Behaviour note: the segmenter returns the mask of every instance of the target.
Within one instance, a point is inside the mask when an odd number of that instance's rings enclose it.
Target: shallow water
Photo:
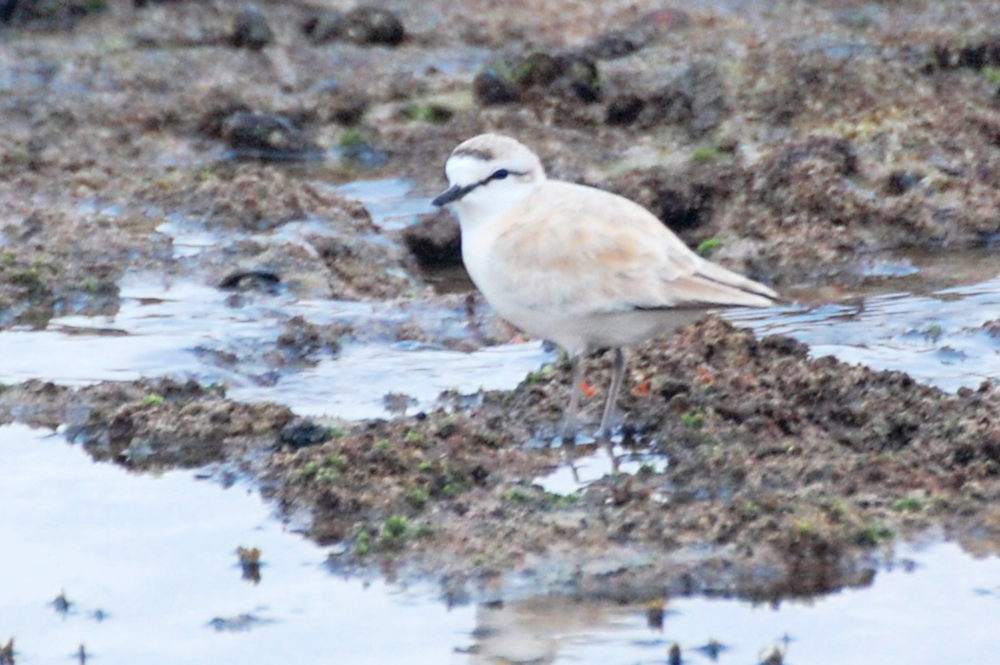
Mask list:
[[[576,454],[583,448],[578,442],[573,451],[574,458],[567,460],[546,475],[536,477],[532,482],[548,492],[565,496],[582,490],[592,483],[608,475],[615,473],[630,475],[647,471],[651,473],[666,473],[670,462],[665,455],[652,452],[648,450],[627,450],[616,443],[610,450],[605,445],[592,445],[593,450],[581,455]]]
[[[385,230],[397,230],[415,223],[420,215],[435,212],[435,208],[430,203],[430,199],[412,195],[412,184],[407,180],[400,178],[366,181],[358,181],[332,187],[333,190],[347,197],[355,199],[364,204],[376,225]]]
[[[812,308],[786,307],[726,314],[733,322],[751,327],[758,334],[782,334],[791,336],[807,344],[814,356],[832,355],[846,362],[864,364],[872,368],[904,371],[916,379],[952,392],[963,386],[976,387],[984,380],[1000,379],[1000,337],[992,336],[981,327],[985,322],[1000,319],[1000,277],[972,284],[942,289],[926,295],[895,293],[869,296],[854,304],[832,304]]]
[[[871,587],[844,591],[808,601],[786,601],[774,606],[725,599],[681,598],[666,602],[662,626],[650,625],[647,609],[540,599],[507,604],[500,610],[480,609],[479,626],[493,626],[494,634],[484,640],[483,651],[501,658],[560,663],[665,663],[669,647],[677,642],[685,662],[758,663],[775,648],[785,652],[786,663],[832,663],[858,665],[896,663],[918,664],[994,662],[1000,643],[1000,558],[974,560],[952,544],[939,544],[925,548],[905,548],[891,566],[878,573]],[[713,641],[721,643],[723,650],[713,659],[701,648]]]
[[[339,354],[319,353],[310,366],[276,367],[263,357],[273,347],[284,323],[297,314],[318,325],[337,323],[391,325],[413,320],[456,340],[470,335],[466,312],[425,305],[299,300],[288,294],[250,294],[237,307],[228,303],[229,293],[191,282],[170,282],[139,274],[121,285],[121,310],[113,317],[70,316],[53,319],[45,331],[11,330],[0,332],[0,381],[10,384],[36,377],[70,385],[167,375],[229,385],[229,395],[237,399],[282,402],[303,415],[324,415],[354,419],[388,415],[383,397],[389,393],[406,392],[414,410],[431,408],[442,391],[454,389],[467,394],[482,389],[511,389],[527,374],[557,357],[539,343],[511,344],[466,353],[428,344],[386,341],[346,345]],[[919,295],[900,293],[867,296],[850,303],[807,308],[790,306],[725,314],[735,323],[753,328],[759,334],[788,334],[808,344],[814,356],[828,355],[880,369],[902,369],[917,379],[951,391],[1000,377],[1000,339],[981,329],[984,322],[1000,317],[1000,278]],[[221,363],[216,358],[235,353],[236,363]]]
[[[698,648],[715,639],[724,646],[716,663],[755,663],[774,647],[786,649],[788,663],[990,663],[1000,647],[1000,558],[972,559],[951,543],[907,550],[866,589],[848,590],[811,601],[783,602],[776,607],[723,599],[680,598],[667,601],[662,626],[649,621],[647,607],[538,598],[495,604],[448,607],[428,585],[391,585],[379,580],[343,579],[323,566],[328,551],[285,529],[253,489],[238,481],[227,487],[202,472],[176,471],[155,476],[131,474],[117,466],[93,463],[78,446],[46,431],[13,425],[0,427],[0,464],[6,479],[0,486],[0,572],[0,644],[13,636],[19,663],[66,664],[82,645],[89,660],[100,664],[261,662],[444,663],[544,662],[569,664],[664,663],[669,645],[679,643],[686,662],[711,662]],[[261,548],[261,581],[243,580],[235,551],[238,546]],[[69,612],[59,612],[52,602],[64,592]]]
[[[274,347],[283,323],[297,314],[318,325],[364,321],[372,324],[418,320],[460,336],[466,323],[466,312],[429,307],[349,302],[296,300],[288,295],[255,294],[239,307],[227,305],[227,292],[189,282],[160,283],[144,278],[122,286],[120,312],[111,318],[75,316],[53,319],[45,331],[0,331],[0,346],[4,359],[0,367],[0,382],[11,383],[38,378],[68,385],[83,385],[108,380],[132,380],[142,377],[172,376],[179,379],[194,378],[206,383],[226,383],[231,398],[252,401],[272,401],[286,404],[302,415],[325,415],[353,419],[385,416],[389,412],[383,398],[388,393],[404,392],[412,398],[412,410],[431,408],[442,391],[454,389],[464,393],[513,387],[529,373],[556,356],[538,343],[509,344],[467,353],[424,344],[383,342],[366,345],[347,345],[339,354],[319,354],[315,365],[288,369],[276,368],[262,359],[263,352]],[[220,354],[235,353],[240,360],[232,366],[214,362]]]
[[[18,663],[66,663],[82,644],[100,665],[142,663],[328,662],[339,657],[353,663],[386,663],[406,652],[409,663],[447,663],[454,644],[461,642],[474,618],[472,607],[450,609],[432,599],[427,588],[411,592],[377,580],[341,579],[324,568],[327,551],[284,529],[260,497],[241,482],[225,490],[219,482],[195,480],[191,472],[175,471],[156,476],[130,474],[113,465],[93,463],[82,450],[44,432],[14,425],[0,428],[0,464],[6,478],[0,486],[0,563],[0,643],[14,637]],[[235,549],[240,546],[261,548],[261,582],[242,580]],[[71,604],[69,613],[59,613],[51,603],[62,591]],[[244,629],[217,629],[218,621],[243,617]]]

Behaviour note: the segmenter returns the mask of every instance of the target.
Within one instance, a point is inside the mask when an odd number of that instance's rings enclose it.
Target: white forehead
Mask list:
[[[491,173],[495,163],[493,159],[488,161],[475,156],[464,154],[458,154],[450,156],[445,165],[445,174],[450,183],[456,183],[467,184],[480,181]]]

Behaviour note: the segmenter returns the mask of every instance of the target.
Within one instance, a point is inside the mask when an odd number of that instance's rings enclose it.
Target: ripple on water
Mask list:
[[[226,292],[189,282],[170,283],[137,275],[121,285],[121,310],[113,317],[72,316],[53,319],[45,331],[11,330],[0,332],[4,361],[0,369],[0,382],[13,383],[34,378],[72,385],[166,375],[227,384],[236,399],[280,401],[305,414],[359,418],[385,416],[384,394],[404,392],[417,399],[419,409],[429,408],[441,391],[454,389],[460,392],[509,388],[555,356],[536,343],[485,348],[472,354],[431,347],[388,343],[346,346],[338,356],[322,356],[314,366],[275,371],[263,362],[261,349],[272,348],[285,322],[298,314],[314,324],[400,322],[424,316],[434,327],[459,335],[466,324],[464,312],[428,307],[426,313],[392,304],[297,300],[290,294],[257,294],[240,307],[229,306]],[[832,304],[810,309],[791,306],[727,314],[734,322],[751,327],[759,334],[786,334],[807,343],[815,356],[831,354],[845,361],[862,363],[874,368],[902,370],[918,379],[951,391],[1000,377],[1000,342],[981,327],[1000,313],[1000,278],[971,285],[947,289],[928,295],[891,294],[872,296],[852,305]],[[213,353],[236,353],[243,361],[229,367],[210,362]]]
[[[809,309],[794,306],[726,313],[727,317],[735,323],[752,328],[758,335],[775,334],[788,335],[808,345],[813,356],[832,355],[846,362],[863,364],[878,370],[884,369],[904,371],[916,379],[949,391],[955,391],[962,386],[977,387],[982,381],[1000,378],[1000,341],[982,329],[983,323],[1000,318],[1000,277],[970,285],[944,289],[926,296],[898,293],[870,296],[855,304],[831,304]]]
[[[234,399],[281,402],[302,415],[325,415],[353,419],[387,416],[386,394],[403,392],[414,399],[413,410],[431,408],[442,391],[476,392],[482,389],[509,389],[556,355],[538,343],[511,344],[485,348],[471,353],[404,343],[349,344],[337,355],[321,355],[313,366],[276,368],[264,360],[264,351],[274,348],[283,324],[298,314],[314,324],[400,322],[425,318],[429,327],[463,335],[466,311],[431,306],[405,309],[391,303],[298,300],[288,294],[256,294],[240,307],[229,306],[227,292],[190,282],[165,283],[142,277],[122,285],[120,310],[114,317],[65,317],[52,320],[44,331],[13,330],[0,332],[4,361],[0,368],[0,381],[14,383],[34,378],[70,385],[84,385],[107,380],[132,380],[142,377],[194,378],[205,383],[225,383]],[[211,362],[215,357],[232,353],[240,360],[233,366]]]

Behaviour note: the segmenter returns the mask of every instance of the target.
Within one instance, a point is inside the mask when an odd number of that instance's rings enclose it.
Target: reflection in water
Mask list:
[[[474,663],[555,663],[581,665],[615,663],[664,664],[673,645],[679,646],[682,662],[757,663],[776,649],[791,663],[832,663],[858,665],[894,663],[993,663],[1000,648],[1000,558],[972,559],[953,544],[940,544],[925,548],[909,548],[886,570],[879,573],[869,588],[853,589],[811,600],[786,601],[776,605],[759,605],[728,599],[676,598],[646,606],[622,606],[611,603],[574,602],[564,598],[532,598],[519,602],[493,603],[478,607],[473,644],[465,648]],[[656,608],[663,623],[649,621]]]
[[[526,663],[594,664],[666,662],[669,649],[677,643],[683,662],[755,663],[774,648],[787,649],[787,662],[880,665],[887,663],[988,663],[1000,649],[1000,558],[973,559],[951,543],[907,550],[870,585],[811,600],[762,605],[722,598],[671,598],[644,606],[543,597],[449,608],[425,587],[408,591],[379,582],[337,578],[323,564],[327,552],[283,528],[256,494],[240,483],[228,487],[194,479],[189,471],[167,472],[157,477],[130,474],[113,465],[92,463],[82,450],[40,430],[14,425],[0,427],[0,466],[6,474],[0,489],[0,540],[3,544],[3,592],[0,596],[0,645],[13,638],[19,663],[62,663],[81,646],[101,665],[142,663],[313,662],[465,664]],[[267,568],[258,584],[246,584],[234,552],[240,546]]]
[[[613,473],[617,474],[634,475],[638,473],[665,473],[668,467],[668,460],[665,455],[646,449],[628,449],[617,443],[609,445],[599,444],[583,445],[579,443],[571,448],[560,447],[567,459],[555,469],[546,475],[535,478],[533,484],[538,485],[547,492],[565,496],[582,490],[590,484]]]

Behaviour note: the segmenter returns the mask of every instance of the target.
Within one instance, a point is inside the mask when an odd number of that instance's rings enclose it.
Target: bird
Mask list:
[[[500,316],[530,335],[551,341],[564,349],[570,358],[572,383],[559,438],[575,440],[585,354],[598,349],[613,349],[612,376],[597,436],[610,441],[616,405],[626,367],[625,348],[697,320],[708,309],[735,307],[768,307],[780,299],[773,289],[707,260],[694,252],[650,211],[634,201],[602,189],[548,178],[539,157],[519,140],[497,133],[485,133],[468,139],[456,146],[444,164],[449,187],[431,201],[438,208],[449,207],[459,220],[463,264],[473,283]]]

